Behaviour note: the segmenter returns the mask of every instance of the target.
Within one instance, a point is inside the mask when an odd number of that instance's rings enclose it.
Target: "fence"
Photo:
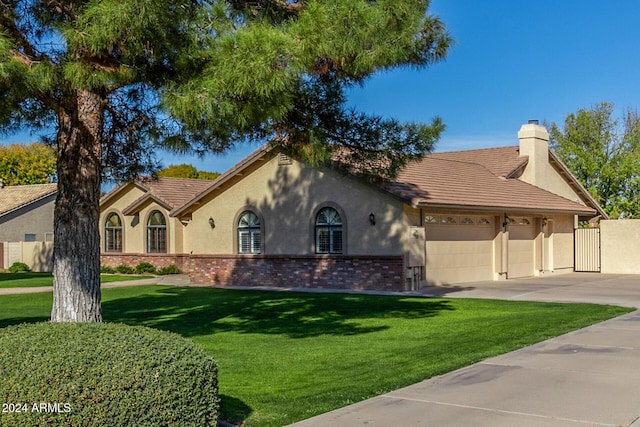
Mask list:
[[[41,272],[48,272],[53,270],[53,242],[29,242],[21,241],[19,242],[6,242],[0,243],[0,268],[9,268],[14,262],[21,262],[26,264],[30,267],[32,271]]]
[[[574,230],[574,270],[577,272],[601,272],[600,228],[582,228]]]

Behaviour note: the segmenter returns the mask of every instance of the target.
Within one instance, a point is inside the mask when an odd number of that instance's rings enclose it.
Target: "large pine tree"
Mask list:
[[[126,179],[154,168],[153,148],[160,146],[181,151],[221,153],[237,143],[249,140],[266,140],[310,161],[324,162],[338,149],[344,161],[359,165],[354,171],[378,180],[392,177],[403,164],[428,152],[444,127],[437,118],[430,124],[405,124],[345,109],[344,89],[362,83],[376,71],[405,66],[421,68],[443,59],[451,41],[442,21],[428,13],[428,0],[224,0],[0,0],[0,128],[9,132],[25,126],[45,130],[55,128],[48,141],[57,148],[58,195],[54,221],[54,288],[53,321],[101,321],[99,277],[99,199],[101,178]]]

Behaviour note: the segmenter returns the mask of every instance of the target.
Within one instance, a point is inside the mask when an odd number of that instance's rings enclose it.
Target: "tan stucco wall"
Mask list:
[[[331,170],[319,170],[294,161],[287,165],[279,165],[278,157],[256,163],[255,168],[238,177],[235,182],[224,185],[201,203],[195,211],[181,219],[169,217],[169,212],[151,201],[142,206],[135,216],[123,216],[122,211],[145,193],[134,185],[128,185],[108,203],[102,206],[100,219],[102,246],[104,252],[104,226],[107,216],[114,211],[123,218],[123,253],[146,253],[146,221],[152,211],[157,209],[167,216],[169,253],[217,254],[237,254],[236,227],[239,215],[248,208],[261,216],[263,231],[263,255],[302,255],[315,253],[314,242],[314,223],[316,211],[325,206],[331,206],[340,210],[345,230],[343,254],[354,255],[403,255],[415,246],[415,239],[410,232],[411,221],[419,225],[420,217],[419,210],[407,207],[401,202],[351,178]],[[370,225],[369,216],[372,212],[375,216],[375,225]],[[210,227],[209,218],[215,220],[215,228]],[[425,245],[419,245],[422,252]]]
[[[123,252],[128,253],[146,253],[146,228],[147,220],[152,211],[158,210],[164,214],[167,221],[167,237],[168,253],[183,253],[183,233],[184,225],[176,218],[169,217],[169,212],[162,207],[151,201],[142,206],[142,207],[136,215],[124,216],[122,211],[145,193],[137,187],[131,184],[123,188],[117,198],[112,199],[109,203],[102,206],[100,218],[101,250],[104,251],[104,228],[107,216],[114,212],[120,215],[123,222]]]
[[[198,254],[231,254],[237,252],[236,222],[239,215],[246,209],[252,210],[262,218],[263,226],[264,255],[314,254],[314,225],[315,215],[320,208],[326,205],[336,207],[342,213],[346,231],[344,238],[344,253],[351,255],[399,255],[404,253],[407,240],[409,222],[404,216],[402,203],[349,177],[331,170],[321,170],[307,166],[294,160],[288,165],[280,165],[277,157],[262,163],[260,167],[242,177],[225,191],[217,192],[192,213],[192,220],[184,230],[185,242],[184,252]],[[370,212],[375,215],[375,226],[369,223]],[[215,229],[211,229],[209,222],[210,216],[215,222]]]
[[[638,259],[640,252],[640,220],[604,220],[600,221],[601,237],[601,272],[611,274],[640,274],[640,263]]]

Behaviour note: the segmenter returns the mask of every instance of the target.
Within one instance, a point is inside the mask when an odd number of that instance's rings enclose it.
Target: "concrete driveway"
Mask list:
[[[399,390],[294,424],[299,427],[316,426],[459,426],[489,427],[590,426],[640,426],[640,312],[632,313],[455,371]],[[497,282],[485,282],[425,289],[423,294],[449,298],[453,297],[566,302],[588,302],[640,307],[640,276],[623,275],[573,274]]]

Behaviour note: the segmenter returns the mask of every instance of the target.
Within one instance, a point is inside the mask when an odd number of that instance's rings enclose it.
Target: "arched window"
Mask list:
[[[315,222],[315,247],[316,253],[326,253],[339,254],[343,252],[343,225],[342,220],[337,210],[331,207],[324,207],[318,213]]]
[[[244,211],[240,216],[237,224],[238,238],[238,253],[245,254],[257,254],[261,253],[261,246],[262,242],[261,237],[261,225],[259,217],[253,211]]]
[[[167,253],[167,229],[165,216],[160,211],[156,210],[151,213],[148,219],[147,226],[147,253]]]
[[[122,252],[123,240],[122,222],[119,215],[115,213],[111,213],[107,218],[105,225],[105,231],[104,235],[105,241],[105,252]]]

